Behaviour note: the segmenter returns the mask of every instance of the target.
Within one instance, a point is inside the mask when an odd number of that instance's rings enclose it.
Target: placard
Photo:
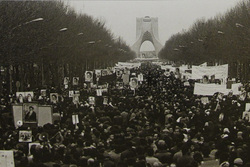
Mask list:
[[[34,97],[34,93],[30,91],[31,92],[25,92],[25,98],[26,98],[28,102],[32,102],[32,101]]]
[[[250,103],[246,103],[245,110],[246,111],[250,111]]]
[[[91,96],[89,96],[88,101],[89,99],[89,104],[94,105],[95,105],[95,97]]]
[[[130,80],[130,84],[131,88],[136,88],[138,85],[138,78],[134,77],[133,76]]]
[[[75,91],[71,90],[69,92],[69,97],[73,97],[74,96],[74,92]]]
[[[3,167],[13,167],[15,166],[14,162],[14,158],[13,151],[9,150],[0,150],[0,166]]]
[[[23,111],[22,112],[23,108],[22,104],[13,104],[12,107],[14,122],[15,127],[18,128],[20,126],[22,126],[23,120],[23,113],[22,115]],[[19,123],[20,122],[22,123]]]
[[[19,133],[19,142],[32,142],[32,131],[30,130],[20,130]]]
[[[243,120],[250,122],[250,112],[243,112],[242,117]]]
[[[46,97],[46,89],[41,89],[41,91],[40,92],[42,97]]]
[[[93,71],[86,71],[85,74],[85,82],[93,82]]]
[[[48,123],[52,124],[53,122],[52,115],[53,111],[52,110],[52,106],[50,105],[41,105],[43,106],[39,106],[38,109],[39,112],[38,117],[38,126],[42,126]]]
[[[50,93],[50,102],[55,103],[59,102],[58,101],[58,93]]]
[[[64,85],[68,85],[69,83],[69,77],[64,77]]]
[[[25,92],[16,92],[16,96],[17,100],[19,103],[23,103],[25,96]]]
[[[38,104],[36,103],[24,103],[23,106],[23,121],[24,123],[27,122],[37,123],[38,109]]]
[[[79,77],[73,77],[73,85],[76,86],[79,84]]]

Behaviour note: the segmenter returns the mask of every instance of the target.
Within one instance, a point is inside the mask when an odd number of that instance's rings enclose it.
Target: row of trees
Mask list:
[[[134,58],[134,54],[122,39],[114,39],[114,35],[105,27],[105,23],[86,14],[78,14],[68,6],[59,1],[0,1],[0,43],[0,57],[1,73],[10,74],[5,76],[12,77],[5,79],[9,82],[10,89],[15,86],[16,81],[20,81],[23,89],[27,83],[32,87],[36,87],[46,85],[58,86],[64,76],[83,76],[84,71],[96,68],[104,68],[113,65],[118,61],[125,61]]]
[[[249,70],[250,72],[250,0],[245,0],[247,1],[243,1],[223,15],[217,16],[208,20],[201,19],[195,22],[191,28],[187,31],[182,32],[174,35],[166,42],[164,47],[160,53],[160,58],[175,61],[183,60],[185,63],[194,64],[200,64],[204,62],[208,62],[213,65],[217,63],[221,64],[225,63],[229,63],[229,75],[232,77],[237,77],[243,80],[250,80]]]

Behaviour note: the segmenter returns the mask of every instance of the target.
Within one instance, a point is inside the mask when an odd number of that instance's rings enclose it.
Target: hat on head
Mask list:
[[[219,167],[229,167],[229,162],[225,161],[221,163]]]
[[[237,158],[234,160],[234,164],[237,165],[243,165],[243,160],[241,158]]]

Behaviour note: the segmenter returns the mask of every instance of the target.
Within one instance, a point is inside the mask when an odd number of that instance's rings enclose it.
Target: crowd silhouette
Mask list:
[[[250,124],[247,118],[242,119],[242,114],[245,109],[245,104],[250,102],[250,97],[240,100],[236,95],[219,97],[217,93],[210,97],[208,103],[202,103],[200,96],[193,95],[194,81],[189,80],[190,86],[184,86],[184,82],[172,72],[167,76],[159,66],[150,63],[143,63],[140,68],[130,69],[130,78],[135,74],[143,74],[144,81],[140,81],[138,87],[132,91],[126,83],[122,89],[116,87],[116,81],[122,82],[122,76],[109,83],[107,92],[102,93],[109,100],[103,105],[103,96],[95,97],[95,105],[89,104],[88,97],[95,95],[95,91],[88,87],[80,89],[79,103],[73,103],[71,98],[64,94],[64,90],[53,88],[47,88],[47,92],[55,92],[61,95],[57,103],[51,103],[47,97],[39,98],[39,90],[34,90],[35,98],[41,104],[48,104],[53,105],[54,124],[47,124],[42,127],[31,127],[21,126],[15,129],[10,104],[18,102],[13,98],[2,96],[1,100],[0,143],[0,150],[14,150],[14,158],[16,167],[74,167],[78,166],[103,167],[182,167],[198,167],[206,159],[218,159],[220,166],[250,166]],[[33,142],[38,144],[29,147],[28,143],[18,143],[18,130],[32,130]],[[80,122],[74,125],[72,121],[72,115],[78,115]],[[245,90],[250,93],[250,85],[245,83]]]

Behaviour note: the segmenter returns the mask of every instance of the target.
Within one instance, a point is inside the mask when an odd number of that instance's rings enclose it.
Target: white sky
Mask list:
[[[77,11],[91,15],[95,18],[101,19],[106,22],[106,27],[110,29],[116,37],[121,36],[125,40],[127,44],[131,46],[135,42],[136,34],[136,17],[143,17],[147,16],[154,17],[158,17],[159,34],[160,42],[164,45],[167,40],[174,34],[186,29],[186,30],[197,20],[203,18],[207,19],[226,12],[228,10],[233,7],[242,0],[159,0],[155,1],[151,0],[145,0],[141,1],[137,0],[118,0],[114,1],[106,0],[82,0],[84,1],[76,0],[64,0]],[[142,44],[141,50],[152,50],[152,45],[149,41]]]

